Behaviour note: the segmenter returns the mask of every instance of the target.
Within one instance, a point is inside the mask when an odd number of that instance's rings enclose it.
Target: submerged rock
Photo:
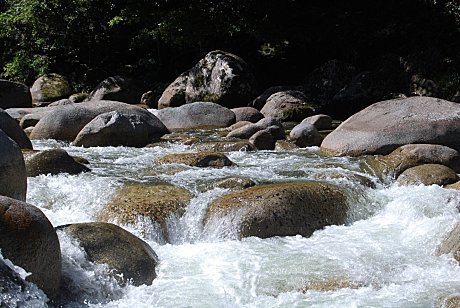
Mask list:
[[[258,186],[241,191],[228,194],[213,201],[209,207],[205,220],[205,224],[211,224],[217,220],[224,219],[231,221],[232,227],[236,230],[238,238],[253,236],[264,238],[275,236],[290,236],[299,234],[308,237],[315,231],[329,225],[339,225],[345,223],[348,208],[344,194],[337,186],[331,184],[316,182],[294,182]]]
[[[60,149],[52,149],[48,150],[45,150],[35,154],[26,157],[26,164],[27,176],[32,177],[37,176],[41,174],[47,174],[56,175],[62,173],[77,174],[90,171],[90,169],[84,165],[78,162],[72,157],[64,150]]]
[[[52,299],[56,298],[59,292],[61,277],[61,254],[59,241],[56,233],[53,227],[45,215],[36,207],[27,203],[6,197],[0,195],[0,248],[4,257],[7,258],[17,265],[32,273],[26,280],[34,283],[48,295]]]
[[[104,222],[115,221],[120,224],[135,224],[140,216],[149,218],[153,221],[159,223],[163,232],[163,238],[168,239],[167,219],[174,215],[178,217],[183,215],[188,204],[192,198],[192,194],[186,189],[170,185],[129,184],[119,189],[113,199],[104,208],[99,215],[98,219]]]
[[[199,101],[213,102],[228,108],[246,106],[254,94],[255,84],[255,80],[247,64],[240,58],[230,53],[219,51],[211,51],[191,69],[183,73],[166,88],[159,100],[157,108],[162,109],[168,107],[177,107],[182,105]]]
[[[237,190],[244,189],[252,187],[256,185],[256,183],[250,179],[246,178],[236,177],[231,177],[217,182],[213,184],[214,187],[228,189]]]
[[[202,152],[204,151],[213,152],[221,152],[242,151],[252,151],[256,149],[253,144],[248,141],[237,141],[233,142],[229,141],[217,141],[215,142],[208,142],[198,143],[192,146],[192,149]]]
[[[227,156],[221,153],[215,152],[201,152],[199,153],[193,153],[171,154],[167,155],[157,160],[157,164],[184,164],[189,166],[198,167],[216,167],[216,168],[235,165]]]
[[[397,179],[397,183],[401,185],[432,185],[434,184],[442,186],[450,184],[457,182],[459,178],[455,172],[451,169],[443,165],[435,164],[426,164],[414,167],[405,170]]]
[[[24,201],[26,200],[27,178],[26,169],[22,152],[18,145],[1,130],[0,131],[0,195],[6,196]]]
[[[158,257],[151,247],[144,241],[125,230],[113,224],[98,222],[91,223],[81,223],[59,226],[58,229],[64,231],[77,239],[87,255],[89,260],[96,263],[104,263],[114,270],[117,278],[124,282],[131,280],[136,287],[143,284],[150,285],[156,277],[155,268],[159,261]],[[122,278],[117,275],[121,274]]]
[[[388,154],[399,146],[414,143],[427,143],[444,145],[460,151],[460,141],[458,137],[460,133],[460,105],[452,102],[430,97],[410,97],[410,98],[390,100],[376,103],[350,117],[324,139],[321,145],[322,152],[329,155],[344,155],[357,156],[367,154]]]

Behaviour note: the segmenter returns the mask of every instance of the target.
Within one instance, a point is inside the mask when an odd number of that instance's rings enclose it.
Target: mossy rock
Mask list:
[[[182,164],[190,166],[199,167],[214,167],[218,168],[228,166],[233,166],[235,165],[228,157],[221,153],[215,152],[208,152],[204,152],[196,153],[192,153],[170,154],[165,156],[156,161],[157,164]]]
[[[72,88],[67,80],[64,76],[58,74],[53,73],[42,76],[36,80],[31,88],[32,99],[35,105],[40,105],[43,103],[48,103],[56,101],[60,99],[65,98],[72,94]]]
[[[340,225],[345,223],[348,209],[345,195],[340,188],[332,184],[317,182],[293,182],[291,183],[281,183],[266,185],[261,185],[225,195],[212,202],[208,209],[205,219],[205,224],[212,224],[215,220],[226,219],[232,222],[238,238],[253,236],[264,238],[275,236],[291,236],[299,234],[308,237],[315,231],[329,225]]]
[[[432,185],[434,184],[442,186],[455,183],[459,179],[456,173],[451,169],[443,165],[435,164],[426,164],[406,169],[397,179],[397,183],[401,185]]]
[[[217,182],[213,184],[214,187],[235,190],[239,190],[249,188],[255,186],[256,184],[255,182],[247,178],[237,177],[231,177]]]
[[[184,214],[186,208],[193,195],[186,189],[174,186],[161,184],[155,185],[132,183],[124,186],[118,189],[114,197],[104,208],[98,215],[98,220],[106,222],[113,221],[126,225],[136,223],[140,216],[146,217],[160,224],[165,239],[167,235],[166,220],[173,215],[180,217]]]
[[[240,141],[230,142],[223,141],[219,142],[205,142],[193,145],[192,149],[199,151],[214,152],[222,152],[243,151],[252,151],[256,150],[254,146],[248,141]]]
[[[312,106],[308,104],[300,104],[296,106],[286,110],[283,110],[282,113],[281,121],[285,122],[290,121],[299,122],[306,118],[310,116],[314,113],[314,110]]]

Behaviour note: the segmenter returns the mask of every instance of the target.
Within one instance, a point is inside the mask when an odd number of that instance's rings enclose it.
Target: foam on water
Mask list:
[[[166,154],[190,151],[189,147],[177,145],[141,149],[123,148],[97,148],[85,149],[58,144],[72,154],[87,158],[91,163],[92,173],[78,175],[41,176],[29,179],[28,201],[43,209],[54,225],[94,220],[98,212],[108,201],[118,187],[129,181],[150,182],[163,181],[186,188],[195,195],[182,217],[172,217],[167,221],[170,244],[165,244],[160,228],[151,221],[142,218],[136,224],[125,227],[148,242],[159,256],[160,262],[157,268],[157,277],[151,286],[118,286],[106,268],[88,263],[78,245],[60,235],[63,246],[64,270],[67,276],[74,278],[87,297],[87,301],[72,303],[99,307],[388,307],[432,307],[441,298],[460,292],[460,268],[451,256],[435,256],[434,250],[447,233],[460,218],[457,207],[460,203],[460,193],[437,186],[386,187],[378,183],[376,189],[370,189],[360,184],[359,176],[373,182],[378,180],[360,171],[359,160],[347,158],[324,158],[319,156],[317,148],[287,152],[233,152],[228,155],[239,167],[216,169],[182,167],[179,172],[162,172],[145,174],[145,170],[155,170],[154,160]],[[344,187],[350,207],[348,223],[342,226],[330,226],[315,232],[309,239],[299,236],[232,240],[230,222],[222,220],[208,230],[203,229],[202,222],[209,202],[229,191],[222,189],[201,190],[210,182],[233,176],[247,177],[258,183],[306,180],[318,180],[332,182]],[[42,142],[34,145],[38,148],[55,147],[55,142]]]

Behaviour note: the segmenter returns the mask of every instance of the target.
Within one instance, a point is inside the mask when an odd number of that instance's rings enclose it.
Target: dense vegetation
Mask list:
[[[89,88],[102,79],[115,74],[129,75],[145,82],[170,81],[179,73],[190,67],[209,50],[220,49],[235,53],[243,58],[253,67],[261,88],[271,85],[297,83],[310,71],[324,62],[334,58],[349,62],[363,70],[375,69],[387,55],[393,54],[404,58],[415,71],[427,78],[450,79],[460,71],[459,44],[460,6],[454,1],[404,1],[398,0],[352,1],[334,0],[327,1],[283,0],[153,0],[2,0],[0,4],[0,75],[5,78],[19,80],[29,84],[38,76],[46,72],[56,72],[66,75],[81,89]]]

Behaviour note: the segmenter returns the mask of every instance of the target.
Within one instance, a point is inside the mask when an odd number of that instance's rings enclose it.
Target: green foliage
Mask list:
[[[38,77],[48,72],[49,60],[46,56],[34,55],[27,54],[26,52],[21,50],[16,53],[12,60],[5,65],[3,69],[3,76],[11,80],[26,82],[30,83]]]

